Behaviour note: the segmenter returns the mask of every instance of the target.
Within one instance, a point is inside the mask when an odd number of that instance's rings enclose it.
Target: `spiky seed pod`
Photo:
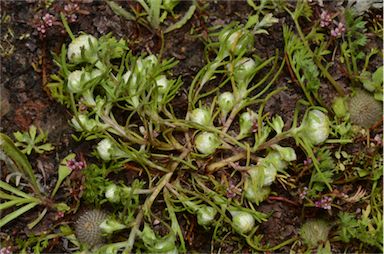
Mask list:
[[[373,126],[381,118],[383,113],[382,109],[382,105],[379,101],[375,100],[373,96],[362,90],[358,90],[355,95],[350,99],[348,104],[349,108],[351,123],[355,124],[365,128],[369,128]]]
[[[75,231],[77,238],[79,242],[91,248],[95,247],[103,243],[104,238],[102,235],[102,231],[100,225],[107,217],[106,213],[100,210],[96,209],[91,209],[93,210],[88,210],[81,214],[75,223]]]
[[[329,224],[323,220],[319,219],[315,219],[317,220],[310,220],[305,222],[302,226],[300,230],[300,235],[304,242],[306,244],[310,247],[315,247],[319,245],[320,243],[325,242],[328,238],[328,236],[330,228]]]

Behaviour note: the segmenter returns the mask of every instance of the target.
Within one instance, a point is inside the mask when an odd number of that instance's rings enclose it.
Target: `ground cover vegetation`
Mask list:
[[[0,253],[220,253],[279,252],[284,253],[383,252],[383,205],[382,108],[383,94],[382,3],[378,1],[285,1],[275,0],[223,2],[217,1],[140,0],[130,2],[108,0],[98,2],[41,0],[18,3],[30,16],[25,25],[30,33],[18,31],[11,23],[21,13],[2,2],[1,55],[7,65],[4,69],[13,67],[12,60],[26,59],[17,46],[27,43],[33,56],[24,72],[33,73],[34,88],[26,94],[23,72],[9,72],[2,82],[0,157],[2,169],[0,183]],[[24,88],[11,85],[24,82]]]

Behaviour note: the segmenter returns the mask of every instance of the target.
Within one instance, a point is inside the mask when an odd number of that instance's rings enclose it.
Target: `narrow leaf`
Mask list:
[[[0,228],[6,224],[20,216],[26,212],[33,208],[40,203],[32,202],[34,203],[30,203],[22,207],[11,213],[0,219]]]

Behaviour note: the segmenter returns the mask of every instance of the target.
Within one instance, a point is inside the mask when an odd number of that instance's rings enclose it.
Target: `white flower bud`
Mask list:
[[[242,113],[240,116],[239,123],[240,121],[240,131],[239,136],[242,138],[247,136],[251,133],[255,122],[256,124],[257,120],[258,117],[256,113],[250,110],[249,111]]]
[[[340,118],[345,117],[347,114],[348,113],[346,100],[345,97],[338,97],[333,101],[332,106],[332,108],[335,113],[336,116]]]
[[[78,93],[82,92],[84,88],[84,84],[88,81],[89,81],[91,77],[90,77],[89,73],[84,71],[85,70],[78,70],[71,72],[68,76],[68,81],[67,86],[68,84],[68,90],[73,93]]]
[[[252,177],[247,177],[244,186],[244,197],[248,200],[255,203],[257,205],[268,197],[270,193],[270,188],[269,186],[265,186],[261,187],[254,184],[251,178]]]
[[[216,149],[220,146],[221,143],[219,137],[216,135],[212,133],[208,132],[203,132],[199,134],[198,135],[195,140],[195,145],[197,150],[201,153],[206,155],[214,153]]]
[[[103,73],[100,69],[93,69],[90,74],[90,78],[93,79],[101,76]]]
[[[97,124],[96,120],[92,119],[89,119],[86,115],[80,114],[82,115],[78,115],[78,120],[74,117],[71,119],[71,123],[72,123],[74,128],[78,131],[91,131]],[[82,125],[84,128],[84,130],[81,126]],[[80,122],[82,124],[80,125]],[[77,121],[79,120],[79,122]]]
[[[226,116],[232,109],[234,107],[235,101],[234,95],[230,92],[225,92],[221,94],[220,95],[218,98],[218,104],[221,111],[224,117],[226,117]]]
[[[248,84],[251,80],[253,74],[256,67],[256,63],[253,59],[246,57],[244,57],[237,62],[234,69],[234,76],[235,80],[240,86],[244,84],[248,85]]]
[[[212,207],[208,206],[204,206],[197,211],[197,220],[199,225],[205,226],[211,224],[214,219],[217,213],[216,209],[215,209]]]
[[[111,152],[113,144],[112,144],[111,140],[107,139],[103,139],[97,144],[97,148],[96,148],[99,155],[101,159],[105,160],[103,161],[107,161],[111,160],[112,155]]]
[[[163,239],[158,239],[151,249],[152,251],[150,252],[155,253],[174,253],[176,247],[175,244],[175,238],[173,235],[169,235],[162,238]],[[170,234],[172,234],[171,232]]]
[[[265,159],[261,159],[258,164],[258,165],[251,167],[248,172],[255,183],[258,183],[259,187],[271,185],[275,179],[277,174],[277,170],[274,164],[265,161]],[[262,181],[262,182],[259,181],[263,180]]]
[[[273,149],[277,151],[280,156],[281,159],[288,162],[296,160],[297,158],[296,154],[294,149],[290,147],[282,147],[279,145],[275,144],[271,146]],[[275,156],[273,152],[271,152],[267,157],[271,156]],[[281,171],[284,168],[280,168]]]
[[[249,213],[242,211],[230,211],[231,214],[233,218],[232,217],[233,224],[235,231],[241,234],[244,234],[249,232],[254,228],[255,224],[255,220],[253,216]]]
[[[156,84],[158,88],[158,92],[161,94],[165,93],[167,91],[169,83],[165,75],[161,75],[156,78]]]
[[[81,35],[76,38],[69,44],[68,49],[67,56],[70,62],[74,63],[78,63],[85,62],[94,63],[97,59],[98,58],[97,53],[97,46],[98,42],[96,38],[91,35]],[[82,56],[82,52],[83,50],[83,54]]]
[[[221,43],[222,42],[223,42],[228,51],[235,56],[240,54],[243,50],[247,50],[253,46],[254,40],[252,33],[251,33],[245,29],[238,29],[237,31],[231,30],[226,32],[219,37]]]
[[[315,109],[308,112],[305,119],[304,119],[299,132],[302,138],[306,140],[310,143],[314,145],[322,143],[328,138],[330,131],[330,121],[327,115],[320,111]]]
[[[116,203],[120,201],[119,190],[117,185],[115,184],[111,184],[106,187],[105,197],[112,203]]]
[[[211,115],[209,111],[207,109],[203,108],[197,108],[193,110],[190,115],[190,119],[192,122],[207,126],[211,124]]]
[[[154,55],[149,55],[143,59],[143,63],[145,67],[147,70],[147,72],[151,72],[154,66],[156,66],[158,64],[158,60],[156,56]]]

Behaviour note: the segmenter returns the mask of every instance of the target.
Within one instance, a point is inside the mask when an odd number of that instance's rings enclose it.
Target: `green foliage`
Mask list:
[[[29,127],[29,131],[25,132],[22,132],[18,131],[14,133],[13,134],[15,138],[17,141],[15,145],[24,149],[20,150],[27,155],[31,154],[32,150],[37,153],[43,153],[49,151],[51,151],[55,148],[49,143],[44,143],[46,142],[48,135],[41,130],[39,130],[39,134],[37,136],[37,130],[36,126],[32,125]],[[45,144],[40,144],[38,143],[43,143],[42,142]]]
[[[7,182],[0,181],[0,196],[1,200],[5,201],[0,204],[0,211],[12,207],[17,207],[22,206],[16,210],[9,213],[0,219],[0,227],[1,227],[25,213],[33,208],[38,205],[42,203],[42,200],[36,198],[31,195],[19,190],[16,188],[6,183]]]
[[[327,147],[323,147],[315,153],[315,157],[318,161],[318,166],[319,170],[313,171],[311,176],[308,197],[315,196],[320,193],[324,190],[326,186],[330,186],[334,180],[335,168],[335,164],[334,160],[330,151]]]
[[[41,192],[41,188],[39,182],[38,182],[34,173],[32,167],[27,158],[15,145],[11,139],[6,135],[0,132],[0,159],[5,162],[9,170],[19,173],[32,187],[34,192],[38,194]]]
[[[124,9],[114,1],[108,0],[107,3],[110,7],[116,14],[121,16],[129,20],[137,20],[137,22],[145,26],[148,24],[154,29],[159,29],[161,24],[165,22],[169,13],[174,17],[178,16],[174,14],[174,8],[179,4],[179,0],[138,0],[138,3],[141,5],[145,12],[143,13],[138,13],[132,6],[130,12]],[[180,28],[187,23],[187,22],[193,15],[196,9],[196,4],[193,2],[183,17],[176,22],[168,26],[163,32],[167,33]],[[146,15],[146,19],[141,18]]]
[[[112,181],[108,180],[107,175],[108,177],[109,171],[104,165],[100,167],[94,164],[91,164],[82,171],[85,177],[84,189],[83,198],[85,202],[92,204],[102,204],[105,199],[105,192],[108,185],[113,183]]]
[[[362,212],[362,216],[360,219],[356,219],[355,215],[350,213],[344,212],[339,213],[339,224],[337,233],[340,240],[344,242],[348,243],[352,240],[357,239],[364,243],[378,248],[383,250],[383,239],[382,237],[383,233],[383,229],[382,214],[376,214],[378,215],[371,214],[371,207],[368,205]]]
[[[372,73],[368,71],[364,71],[360,74],[359,78],[365,89],[369,91],[374,93],[374,98],[377,100],[383,101],[383,66],[381,66],[376,69],[374,73]]]
[[[367,22],[363,21],[363,16],[357,16],[353,9],[346,9],[344,15],[345,13],[346,29],[346,35],[341,46],[341,51],[346,65],[349,76],[354,83],[359,72],[358,67],[358,61],[364,59],[365,55],[363,47],[367,44],[367,37],[365,33],[367,29],[365,27]]]
[[[313,103],[310,93],[317,95],[319,87],[320,87],[319,72],[318,68],[313,59],[313,54],[297,35],[294,34],[291,29],[284,25],[283,28],[283,33],[285,45],[285,51],[289,60],[291,67],[297,81],[300,85],[307,98],[310,103]]]

